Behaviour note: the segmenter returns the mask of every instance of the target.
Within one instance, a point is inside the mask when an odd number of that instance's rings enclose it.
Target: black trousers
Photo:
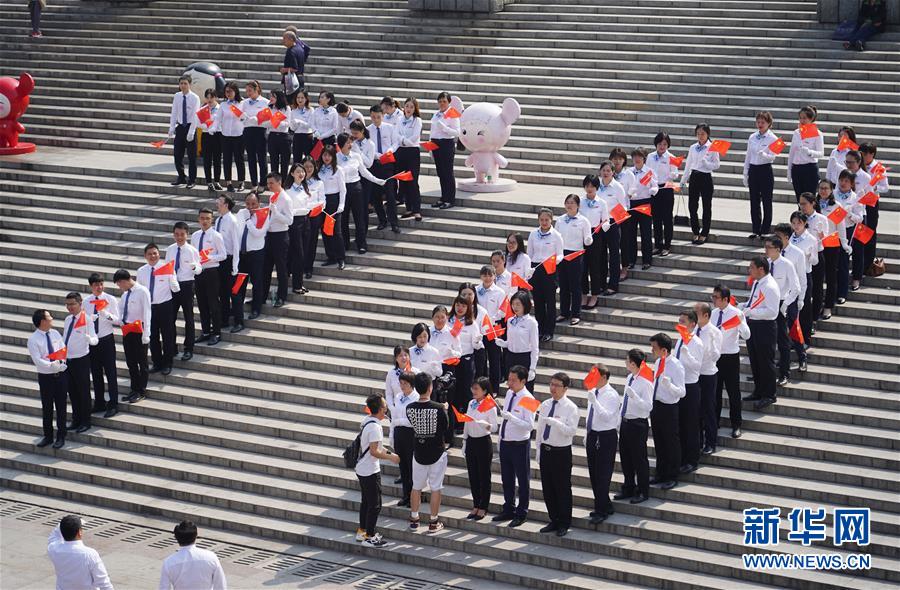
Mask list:
[[[653,218],[638,212],[633,212],[622,228],[623,236],[623,265],[634,265],[637,260],[637,242],[638,232],[640,233],[641,245],[642,264],[652,264],[653,246]],[[651,199],[631,200],[631,208],[650,203],[652,208]]]
[[[205,269],[201,274],[196,276],[195,281],[197,302],[200,318],[202,333],[206,335],[221,335],[222,313],[220,307],[220,278],[219,267]]]
[[[862,280],[864,269],[865,253],[866,245],[853,238],[853,234],[855,230],[855,225],[851,228],[847,228],[847,240],[850,244],[852,249],[852,266],[848,256],[842,256],[839,267],[839,276],[842,280],[839,282],[838,295],[846,297],[849,291],[849,280],[846,279],[847,275],[845,270],[849,269],[852,280],[857,281]],[[868,220],[864,219],[860,224],[868,226]]]
[[[405,203],[406,210],[413,213],[421,213],[421,197],[419,187],[419,180],[421,161],[420,149],[417,147],[401,147],[395,153],[396,161],[396,169],[400,171],[410,171],[413,177],[413,181],[404,181],[398,182],[398,202]]]
[[[540,335],[553,335],[555,330],[557,278],[558,273],[548,275],[544,268],[538,264],[530,281],[533,287],[532,294],[534,302],[535,317],[537,321]]]
[[[493,445],[490,435],[480,437],[470,437],[466,439],[466,451],[465,455],[471,493],[473,500],[473,509],[488,510],[491,496],[491,465],[493,457]]]
[[[151,305],[151,314],[150,354],[153,365],[161,368],[171,365],[177,350],[176,340],[175,319],[176,313],[174,299],[166,302]]]
[[[819,260],[817,264],[812,267],[812,271],[809,276],[810,280],[807,291],[810,295],[810,302],[811,304],[807,319],[809,323],[804,330],[809,330],[822,312],[824,300],[824,293],[825,271],[826,266],[825,259],[825,254],[824,249],[819,253]],[[811,335],[804,331],[804,337],[810,336],[807,341],[811,340]]]
[[[38,374],[39,389],[41,397],[43,433],[45,437],[53,438],[53,427],[54,407],[56,412],[57,437],[65,438],[66,432],[67,407],[66,402],[68,379],[66,372],[51,374]]]
[[[702,441],[703,445],[716,448],[717,444],[717,436],[719,417],[716,402],[717,375],[701,375],[699,380],[701,428],[703,434]]]
[[[590,294],[596,296],[601,294],[605,289],[607,285],[607,254],[602,231],[593,235],[594,239],[591,245],[586,248],[586,253],[580,257],[584,259],[582,266],[582,285],[581,290],[584,295]]]
[[[293,217],[293,222],[289,228],[288,235],[289,239],[287,260],[289,273],[291,273],[292,289],[297,290],[303,287],[303,283],[305,262],[305,252],[306,246],[309,241],[309,217],[306,215],[298,215]]]
[[[590,430],[587,435],[586,444],[586,457],[590,481],[594,497],[594,507],[593,512],[600,515],[608,515],[614,512],[613,506],[609,496],[609,488],[614,467],[618,438],[615,428],[601,432]],[[646,477],[646,439],[644,445],[645,466],[644,473]],[[626,462],[623,455],[622,465],[624,474]],[[631,478],[634,479],[634,471],[632,466]],[[646,420],[645,422],[645,437],[646,435]]]
[[[876,257],[877,239],[877,229],[879,217],[879,212],[878,203],[874,206],[866,206],[865,221],[865,225],[876,232],[872,237],[868,243],[864,245],[864,259],[863,270],[867,269],[872,263]]]
[[[197,165],[196,158],[196,138],[191,141],[187,141],[187,135],[191,126],[185,125],[176,125],[174,143],[174,158],[175,168],[179,179],[183,179],[187,178],[189,182],[196,182],[196,177]],[[188,159],[188,175],[186,176],[184,171],[183,160],[186,152]]]
[[[456,146],[456,139],[438,139],[433,141],[438,144],[439,148],[431,152],[435,165],[436,171],[440,181],[441,195],[440,201],[452,204],[455,204],[456,192],[456,183],[454,173],[454,162]]]
[[[251,311],[260,312],[266,293],[263,288],[263,269],[265,253],[263,249],[258,250],[245,252],[240,255],[239,266],[239,272],[248,274],[246,279],[236,295],[232,295],[232,308],[235,324],[243,324],[244,316],[244,301],[248,284],[253,283],[253,292],[251,302]]]
[[[393,228],[399,225],[397,213],[397,179],[389,180],[382,186],[369,182],[370,188],[369,202],[373,207],[380,224],[388,224]],[[386,179],[395,174],[394,164],[380,164],[377,159],[369,171],[378,179]]]
[[[238,182],[243,183],[245,179],[244,150],[243,137],[239,136],[231,137],[222,135],[222,146],[224,170],[224,178],[226,182],[230,184],[232,180],[232,161],[236,168],[236,178]]]
[[[816,307],[813,301],[813,296],[815,288],[813,272],[806,273],[806,281],[807,287],[804,296],[804,305],[802,310],[800,310],[798,315],[801,329],[804,337],[804,342],[811,343],[811,330],[814,320],[817,316]],[[818,289],[821,291],[821,282]]]
[[[345,213],[336,213],[340,199],[339,193],[326,195],[325,212],[333,216],[335,223],[332,237],[325,235],[323,226],[322,237],[327,259],[330,261],[343,261],[345,258],[345,247],[342,232],[342,217]],[[320,215],[322,222],[324,225],[324,215]],[[351,195],[347,195],[348,202]]]
[[[697,465],[700,457],[701,422],[700,417],[700,399],[701,395],[699,382],[685,383],[686,395],[678,402],[679,438],[681,449],[681,465]]]
[[[201,148],[205,178],[207,183],[218,182],[222,179],[222,134],[218,133],[204,133],[202,141]]]
[[[305,134],[299,133],[293,133],[292,148],[293,162],[300,162],[304,157],[308,156],[315,144],[312,133]]]
[[[572,446],[554,447],[546,444],[542,444],[539,464],[542,488],[545,503],[547,507],[549,520],[559,528],[570,528],[572,519],[572,487],[571,483],[572,461]]]
[[[752,230],[754,234],[760,235],[769,234],[771,230],[772,212],[773,205],[774,177],[772,164],[763,164],[761,165],[750,165],[748,173],[748,183],[750,202],[750,211]]]
[[[721,354],[716,364],[718,371],[716,381],[716,406],[715,421],[717,427],[723,403],[723,389],[727,391],[729,402],[729,418],[732,429],[741,428],[742,422],[740,380],[740,358],[739,353]]]
[[[460,357],[460,361],[453,369],[456,381],[454,389],[450,396],[449,402],[454,407],[462,414],[466,413],[468,405],[472,398],[471,387],[475,377],[475,370],[474,353],[472,354]],[[449,423],[450,427],[461,431],[463,425],[456,420],[454,412],[449,411]]]
[[[583,255],[569,261],[564,260],[558,265],[558,270],[560,285],[559,291],[560,303],[560,315],[570,318],[579,318],[581,313],[581,284],[584,270]],[[563,252],[567,255],[574,251],[566,250]]]
[[[182,312],[185,325],[185,332],[183,344],[185,352],[192,352],[194,346],[195,334],[194,309],[194,280],[189,281],[179,282],[180,292],[172,294],[173,308],[173,326],[179,310]],[[177,347],[174,352],[177,353]]]
[[[648,494],[649,490],[649,466],[647,446],[649,427],[647,418],[623,419],[620,426],[619,443],[619,453],[624,478],[622,492],[627,495]],[[596,505],[596,491],[595,493],[595,507]]]
[[[660,186],[656,195],[651,198],[651,206],[653,217],[653,227],[655,247],[658,249],[670,249],[673,235],[674,224],[673,220],[674,198],[674,189]]]
[[[530,440],[520,441],[501,441],[499,443],[499,450],[501,473],[501,478],[504,496],[503,513],[525,518],[528,512],[530,497]],[[518,495],[516,491],[516,483],[518,483]]]
[[[651,413],[651,420],[656,458],[656,478],[661,481],[677,480],[682,462],[681,457],[681,445],[679,437],[679,410],[677,404],[667,404],[655,399]]]
[[[402,500],[407,501],[409,500],[412,487],[412,472],[415,438],[414,430],[411,427],[399,426],[394,428],[394,447],[395,451],[400,458],[399,470],[402,482]]]
[[[130,388],[132,393],[145,393],[149,377],[148,362],[147,363],[148,345],[142,344],[142,334],[132,333],[127,335],[123,336],[123,348],[129,373],[130,381]]]
[[[820,179],[819,169],[817,163],[811,163],[807,164],[797,165],[792,166],[791,170],[792,186],[794,190],[798,203],[800,195],[805,192],[816,194],[817,190],[817,186]]]
[[[118,399],[118,390],[115,342],[113,334],[109,334],[99,340],[97,345],[90,347],[90,361],[95,403],[98,408],[106,408],[117,407]],[[105,401],[106,388],[104,382],[104,374],[109,388],[109,402]]]
[[[90,427],[92,405],[90,385],[90,357],[86,355],[82,357],[67,359],[67,369],[65,373],[68,378],[67,388],[70,401],[72,405],[73,428],[85,425]]]
[[[359,528],[365,530],[368,536],[374,536],[377,522],[382,506],[382,492],[380,472],[367,476],[361,476],[357,475],[360,485],[361,495],[361,500],[359,512]]]
[[[824,268],[823,270],[825,286],[823,308],[831,309],[835,306],[837,294],[839,261],[842,251],[839,245],[834,247],[825,247],[821,254],[824,259]]]
[[[779,314],[777,320],[777,328],[778,332],[777,343],[779,354],[779,372],[780,376],[789,376],[790,368],[791,349],[797,351],[798,356],[798,360],[802,362],[806,360],[806,353],[802,345],[793,341],[789,335],[791,328],[798,317],[798,303],[795,301],[788,306],[787,315]]]
[[[747,345],[754,384],[754,393],[760,397],[776,399],[776,391],[775,354],[776,350],[777,334],[776,320],[747,320],[751,333]]]
[[[292,140],[289,134],[285,132],[269,132],[267,139],[267,146],[271,164],[271,170],[280,174],[284,183],[287,184],[288,172],[291,162],[292,152]]]
[[[618,291],[620,278],[621,264],[620,252],[621,236],[621,228],[617,223],[613,222],[609,230],[597,235],[602,235],[606,250],[608,263],[608,272],[606,284],[608,288],[614,291]]]
[[[493,392],[498,392],[500,383],[503,379],[502,349],[493,340],[489,340],[487,337],[483,337],[483,341],[485,356],[487,360],[487,375],[490,380]]]
[[[710,228],[712,216],[712,203],[714,188],[713,180],[711,174],[696,171],[692,171],[689,180],[689,197],[688,204],[691,226],[693,234],[703,236],[708,236]],[[702,219],[702,227],[698,216],[698,207],[701,200],[703,208]]]
[[[515,353],[511,352],[507,349],[505,352],[505,366],[508,371],[512,366],[520,365],[528,369],[530,366],[530,360],[531,354],[527,352],[521,353]],[[526,388],[533,393],[534,389],[535,381],[531,380],[526,383]]]
[[[233,257],[229,255],[219,265],[217,270],[219,275],[219,305],[221,317],[220,327],[225,326],[229,324],[232,316],[232,298],[231,291],[234,280],[232,273]]]
[[[346,199],[345,211],[341,217],[341,232],[345,251],[350,249],[350,218],[352,213],[354,225],[355,244],[358,249],[367,248],[368,214],[368,201],[365,195],[361,181],[346,184]]]
[[[267,149],[265,129],[261,127],[246,127],[243,132],[243,142],[246,153],[250,179],[254,187],[265,182],[267,171],[267,166],[266,153]]]
[[[263,296],[267,298],[271,287],[273,269],[275,270],[277,281],[277,298],[284,302],[287,298],[288,280],[288,268],[287,263],[289,244],[289,230],[278,232],[268,232],[265,239],[263,275]],[[254,294],[256,289],[254,284]]]

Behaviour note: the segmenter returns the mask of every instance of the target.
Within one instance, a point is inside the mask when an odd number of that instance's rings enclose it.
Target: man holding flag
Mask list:
[[[781,308],[781,291],[778,284],[771,274],[769,260],[763,256],[756,256],[749,262],[749,270],[752,286],[748,300],[740,306],[746,316],[750,334],[747,344],[753,378],[754,392],[742,401],[756,401],[755,409],[761,409],[776,402],[776,378],[774,361],[777,338],[777,327],[776,323]]]
[[[741,310],[735,306],[735,301],[728,287],[719,284],[713,290],[712,301],[715,308],[709,321],[722,332],[719,358],[716,364],[717,370],[715,421],[717,425],[721,413],[723,388],[727,390],[729,401],[729,415],[733,438],[740,438],[742,421],[740,383],[740,339],[746,340],[750,338],[750,329]]]
[[[65,319],[63,331],[63,343],[66,350],[66,358],[69,396],[72,406],[73,421],[67,429],[73,429],[78,433],[82,433],[91,428],[91,406],[90,373],[91,366],[89,354],[91,346],[95,346],[98,342],[93,322],[88,320],[86,312],[82,308],[82,296],[76,292],[69,292],[65,298],[65,305],[70,315]]]
[[[225,262],[228,254],[222,234],[212,228],[213,214],[209,208],[202,208],[197,215],[200,228],[191,236],[191,244],[198,253],[202,272],[195,277],[197,302],[201,323],[201,335],[195,342],[206,342],[211,346],[217,344],[221,337],[222,316],[220,302],[220,289],[221,274],[218,267]]]
[[[172,302],[173,294],[178,292],[180,288],[174,269],[175,262],[171,261],[164,263],[160,261],[160,252],[155,243],[148,243],[143,250],[147,263],[137,270],[137,282],[149,291],[151,307],[150,348],[152,366],[149,373],[161,372],[165,375],[170,374],[176,349],[175,332],[175,309]],[[126,320],[123,316],[123,326]]]
[[[52,329],[53,318],[48,310],[37,310],[33,313],[32,322],[36,329],[28,340],[27,347],[32,360],[37,370],[41,400],[43,423],[43,437],[37,446],[44,447],[53,443],[53,448],[58,449],[65,445],[66,427],[66,404],[67,382],[63,338],[57,331]],[[53,435],[53,418],[54,406],[56,410],[57,435],[54,443]]]

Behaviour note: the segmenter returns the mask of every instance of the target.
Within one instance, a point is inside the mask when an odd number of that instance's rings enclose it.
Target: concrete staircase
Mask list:
[[[609,2],[513,4],[502,14],[476,19],[436,16],[446,34],[436,41],[402,2],[343,0],[321,5],[162,2],[127,7],[57,0],[46,14],[46,39],[25,42],[22,6],[0,6],[2,75],[31,70],[40,90],[24,122],[41,149],[36,155],[3,159],[0,170],[0,485],[8,490],[173,519],[189,516],[205,525],[352,553],[358,496],[354,474],[342,467],[340,453],[358,429],[364,396],[381,390],[392,347],[464,278],[470,279],[509,230],[529,231],[541,205],[560,206],[563,184],[575,183],[615,145],[645,145],[660,126],[668,128],[683,153],[696,120],[707,119],[739,154],[755,109],[773,109],[785,137],[798,104],[815,102],[832,145],[836,127],[848,122],[879,145],[888,166],[898,163],[898,108],[887,98],[899,89],[900,72],[890,35],[860,56],[836,50],[816,22],[814,1],[765,1],[753,6],[726,0],[640,1],[640,11],[616,9]],[[173,221],[188,219],[212,199],[206,191],[170,190],[171,158],[147,146],[165,132],[171,80],[184,65],[201,58],[218,62],[233,78],[255,77],[271,87],[281,26],[302,18],[315,53],[308,78],[363,106],[385,94],[428,96],[447,86],[469,101],[517,96],[526,115],[505,153],[513,161],[509,175],[529,184],[510,194],[468,198],[462,208],[431,213],[423,223],[404,223],[402,235],[373,231],[367,256],[349,255],[347,270],[317,269],[309,293],[265,314],[215,347],[198,346],[195,359],[151,380],[148,398],[112,419],[95,418],[95,428],[55,452],[33,448],[41,426],[37,384],[25,348],[33,307],[44,304],[60,317],[64,292],[84,289],[89,272],[138,267],[146,240],[168,243]],[[899,362],[892,351],[900,334],[899,278],[889,274],[870,280],[815,334],[808,372],[763,413],[745,411],[744,437],[732,440],[724,421],[718,452],[672,491],[655,490],[644,505],[616,504],[617,514],[597,528],[586,522],[592,503],[583,451],[575,451],[575,529],[563,539],[536,533],[547,518],[537,480],[533,486],[533,519],[517,530],[466,520],[469,501],[464,459],[452,451],[445,500],[448,529],[438,535],[412,534],[405,529],[406,510],[396,508],[395,468],[385,467],[385,506],[380,524],[392,545],[368,556],[531,588],[889,588],[900,582]],[[731,155],[719,176],[713,237],[703,248],[689,246],[687,229],[677,226],[674,253],[624,282],[620,292],[548,345],[538,370],[538,397],[546,398],[549,375],[561,369],[580,379],[592,362],[606,362],[621,387],[624,352],[660,330],[672,331],[675,314],[722,282],[745,297],[745,262],[760,249],[751,243],[738,155]],[[744,548],[741,510],[748,507],[865,506],[872,508],[872,569],[865,574],[743,570],[739,555],[746,552],[851,553],[856,549],[786,542],[787,519],[777,548]],[[895,198],[883,198],[878,252],[891,262],[900,258],[900,206]],[[793,197],[779,180],[775,219],[787,219]],[[223,26],[197,34],[197,23],[220,17]],[[436,181],[424,178],[425,201],[434,201]],[[495,465],[493,511],[499,510],[499,468]],[[584,408],[585,393],[573,387],[572,398]],[[584,15],[599,25],[582,32]]]

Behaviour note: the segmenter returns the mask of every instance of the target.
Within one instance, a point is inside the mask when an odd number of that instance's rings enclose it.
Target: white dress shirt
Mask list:
[[[334,136],[340,133],[341,127],[340,118],[336,111],[333,107],[320,107],[315,108],[310,118],[310,122],[316,139],[323,139]]]
[[[448,321],[442,329],[432,328],[430,335],[429,344],[437,350],[441,361],[451,358],[460,357],[461,353],[459,339],[451,334],[451,325]]]
[[[239,101],[233,100],[226,100],[221,104],[221,108],[217,111],[216,115],[218,119],[218,127],[224,137],[242,137],[244,126],[244,122],[231,111],[231,105],[240,109],[240,105]]]
[[[152,267],[148,264],[143,265],[136,271],[137,283],[148,289],[151,304],[159,304],[167,302],[172,299],[172,293],[180,290],[175,274],[170,274],[153,276],[152,272],[166,264],[163,260],[159,260],[156,265]],[[152,293],[150,290],[151,281],[153,284]]]
[[[350,111],[345,117],[338,114],[338,118],[340,125],[339,133],[350,133],[350,125],[353,121],[357,120],[364,123],[364,117],[361,112],[355,109],[350,109]]]
[[[269,199],[269,217],[271,221],[268,229],[268,233],[275,233],[286,232],[293,221],[293,205],[290,197],[286,197],[283,190],[278,193],[273,194]]]
[[[531,393],[524,387],[518,392],[514,392],[510,388],[507,392],[503,402],[502,409],[510,414],[509,418],[504,417],[500,426],[500,441],[530,441],[531,433],[534,427],[534,412],[522,407],[518,402],[525,398],[533,398]]]
[[[402,116],[397,123],[397,129],[399,144],[400,147],[419,147],[422,128],[422,123],[420,118],[415,116],[408,118]]]
[[[576,214],[574,217],[567,214],[556,219],[555,228],[562,238],[563,242],[563,249],[577,251],[582,250],[593,243],[592,225],[588,218],[580,214]]]
[[[308,192],[302,185],[292,184],[290,187],[284,190],[284,194],[290,202],[292,214],[294,218],[308,215],[310,212],[311,191]],[[307,188],[310,186],[307,182]]]
[[[808,227],[805,233],[810,235],[817,242],[817,252],[821,252],[824,248],[822,245],[822,240],[829,235],[829,221],[826,216],[819,212],[814,212],[807,219],[807,223]],[[819,263],[815,261],[814,265]]]
[[[479,322],[475,320],[470,324],[464,324],[458,335],[454,339],[459,351],[459,355],[464,357],[473,354],[475,350],[483,349],[483,340]],[[447,323],[451,330],[458,320],[455,316]]]
[[[620,401],[619,395],[608,382],[603,388],[589,390],[587,395],[588,405],[588,417],[586,421],[586,434],[592,431],[599,432],[618,429],[621,420]]]
[[[200,99],[196,94],[189,90],[186,95],[180,91],[173,96],[168,137],[174,137],[176,126],[185,124],[189,125],[187,140],[192,141],[195,135],[197,124],[196,112],[200,109],[201,105]]]
[[[401,368],[395,366],[387,371],[385,379],[385,399],[390,410],[395,396],[402,394],[399,378],[405,369]],[[420,372],[412,367],[410,372],[417,373]]]
[[[531,314],[509,318],[505,335],[506,339],[495,339],[496,344],[512,353],[530,353],[530,371],[535,371],[540,356],[538,326],[536,319]]]
[[[612,210],[619,204],[626,210],[630,208],[630,200],[627,195],[625,188],[622,184],[615,180],[611,180],[609,184],[605,184],[601,178],[600,186],[597,193],[598,197],[604,200],[611,215]]]
[[[654,382],[634,374],[627,378],[622,400],[621,401],[621,406],[618,411],[620,419],[644,419],[649,418],[653,405],[653,388]]]
[[[818,264],[818,254],[820,247],[820,241],[807,229],[801,235],[793,234],[790,238],[790,243],[801,250],[804,254],[805,264],[805,273],[812,273],[812,267]]]
[[[98,339],[94,329],[94,325],[86,311],[82,310],[78,315],[68,315],[64,321],[63,334],[63,342],[67,349],[67,359],[76,359],[86,357],[90,351],[90,346],[94,346],[98,343]],[[85,326],[75,328],[74,326],[82,312],[85,318]]]
[[[313,109],[307,107],[291,109],[289,123],[290,128],[295,134],[307,135],[313,133],[313,128],[311,124]]]
[[[579,208],[579,213],[588,219],[593,231],[593,229],[609,220],[610,216],[607,202],[595,195],[595,198],[591,199],[585,196],[581,200]]]
[[[799,282],[796,271],[792,262],[781,255],[777,260],[769,260],[770,266],[770,274],[776,282],[781,296],[782,305],[781,310],[782,314],[786,314],[786,308],[797,299],[800,292]]]
[[[442,112],[438,111],[432,116],[430,131],[430,140],[445,139],[454,139],[458,137],[461,131],[460,126],[460,117],[450,118],[446,118]]]
[[[834,198],[837,204],[847,210],[848,214],[842,223],[848,228],[852,228],[858,223],[862,221],[865,214],[865,210],[864,206],[858,204],[858,196],[856,192],[852,190],[847,192],[843,192],[839,190],[835,190],[834,194]]]
[[[881,180],[876,183],[874,187],[869,187],[869,190],[877,194],[882,195],[887,194],[890,190],[887,177],[887,174],[884,174]],[[870,177],[874,176],[873,169],[879,164],[878,160],[873,159],[870,165],[865,168]]]
[[[43,374],[53,374],[65,371],[66,367],[64,361],[51,361],[48,357],[51,353],[60,350],[65,346],[61,335],[55,330],[42,331],[37,328],[29,337],[27,345],[29,353],[38,373]],[[47,347],[47,335],[49,334],[52,349]]]
[[[209,230],[198,230],[194,232],[191,238],[191,245],[197,250],[198,254],[203,250],[213,249],[208,255],[208,262],[202,264],[202,269],[205,270],[213,268],[218,268],[220,262],[224,261],[228,254],[224,240],[221,234],[211,227]]]
[[[225,575],[218,558],[213,552],[192,544],[183,547],[165,559],[162,566],[159,590],[227,590]]]
[[[423,347],[413,346],[410,350],[410,363],[412,367],[422,372],[429,374],[432,378],[436,378],[442,375],[442,362],[445,357],[441,357],[440,352],[429,343]]]
[[[330,166],[323,166],[318,172],[318,178],[323,184],[323,191],[325,195],[339,194],[339,204],[336,212],[343,212],[346,198],[346,184],[347,182],[345,178],[344,169],[337,165],[336,171]]]
[[[675,346],[672,356],[676,359],[681,362],[684,370],[684,384],[692,384],[698,382],[705,349],[702,339],[697,337],[695,328],[689,343],[685,344],[684,339],[679,339]]]
[[[495,323],[505,317],[505,313],[500,308],[504,300],[507,296],[507,292],[494,281],[489,288],[485,288],[482,283],[476,289],[477,297],[480,305],[483,305],[490,320]],[[509,283],[509,274],[506,279]]]
[[[387,152],[394,152],[399,146],[400,138],[396,127],[388,123],[383,122],[379,127],[371,123],[367,128],[370,136],[369,140],[375,149],[375,157],[377,158]],[[377,150],[378,142],[378,136],[379,130],[381,135],[381,151]]]
[[[737,354],[740,350],[740,344],[739,339],[747,340],[750,336],[750,330],[742,311],[736,307],[729,304],[723,309],[715,308],[711,315],[710,323],[718,328],[721,333],[720,354]],[[740,324],[735,328],[729,329],[725,329],[722,325],[736,316],[740,317]]]
[[[840,172],[847,168],[846,163],[846,155],[851,150],[847,149],[840,150],[836,148],[831,151],[826,170],[826,179],[830,181],[833,185],[837,185]]]
[[[576,433],[580,417],[579,407],[564,394],[558,401],[551,398],[544,401],[539,408],[538,413],[539,417],[536,429],[538,444],[547,445],[554,447],[564,447],[571,446]]]
[[[753,165],[767,165],[773,163],[777,155],[767,147],[779,138],[770,130],[764,134],[754,133],[748,139],[743,170],[743,175],[745,187],[749,181],[749,168]]]
[[[502,273],[495,276],[494,285],[501,289],[504,293],[504,295],[508,297],[518,291],[518,288],[512,286],[512,277],[511,272],[507,269]]]
[[[241,101],[239,107],[242,112],[242,119],[245,129],[250,128],[264,128],[265,123],[259,123],[257,119],[257,114],[264,109],[269,107],[268,101],[264,99],[261,96],[254,99],[246,98]]]
[[[385,111],[383,111],[383,118],[384,122],[396,126],[404,116],[402,108],[395,108],[392,114]]]
[[[817,164],[819,159],[824,155],[824,140],[821,133],[814,137],[805,139],[801,139],[800,129],[798,128],[793,131],[788,157],[788,179],[790,182],[792,169],[793,165]]]
[[[277,126],[273,126],[271,117],[269,120],[264,121],[263,126],[271,133],[288,133],[290,130],[290,117],[291,109],[287,107],[283,109],[277,109],[274,104],[270,104],[269,107],[273,116],[277,112],[282,113],[285,117]]]
[[[181,247],[176,243],[171,244],[165,251],[165,262],[171,261],[175,262],[175,276],[178,282],[193,281],[195,276],[203,271],[200,262],[199,253],[196,248],[186,241]]]
[[[628,168],[623,168],[621,171],[613,173],[613,179],[621,185],[625,192],[626,196],[630,196],[632,192],[634,184],[637,182],[632,171]],[[629,207],[626,204],[626,209]]]
[[[224,215],[220,215],[214,222],[214,228],[222,237],[226,249],[227,255],[233,256],[236,250],[240,247],[238,231],[238,224],[237,219],[234,213],[229,212]]]
[[[236,269],[240,253],[241,247],[245,240],[244,236],[246,236],[246,251],[255,251],[263,249],[265,243],[265,239],[271,220],[271,215],[267,216],[266,220],[261,228],[257,228],[257,215],[246,208],[239,211],[236,215],[236,220],[237,228],[235,245],[234,266]]]
[[[389,408],[391,417],[391,422],[392,434],[395,427],[412,427],[406,413],[406,409],[408,405],[419,401],[420,397],[418,393],[414,390],[407,396],[400,390],[398,385],[398,390],[389,404]],[[413,372],[419,372],[413,368]]]
[[[338,166],[344,176],[345,182],[348,184],[359,182],[361,177],[375,184],[383,185],[384,181],[371,174],[363,161],[362,156],[358,153],[352,151],[346,155],[338,151],[337,158]]]
[[[824,219],[826,227],[824,237],[837,233],[841,248],[849,254],[851,249],[846,237],[847,220],[849,220],[849,216],[844,220],[837,224],[833,223],[828,217],[839,205],[836,199],[833,204],[829,205],[826,201],[821,202],[821,214]]]
[[[123,292],[119,300],[119,308],[121,315],[117,323],[123,325],[133,323],[140,320],[142,325],[143,339],[149,342],[149,338],[151,331],[152,306],[151,305],[150,294],[147,288],[137,282],[136,281],[130,290]]]
[[[680,361],[670,354],[664,359],[658,359],[654,367],[653,399],[666,404],[675,404],[686,395],[685,382],[685,373],[684,368]],[[660,371],[660,366],[664,361],[663,371]]]
[[[113,585],[110,580],[104,564],[98,553],[95,549],[85,546],[81,540],[65,541],[57,525],[50,534],[48,541],[48,555],[55,568],[57,577],[56,590],[113,590]]]
[[[672,155],[667,149],[661,156],[656,150],[648,156],[646,165],[650,167],[654,172],[659,184],[663,185],[669,182],[674,182],[678,176],[678,168],[670,163]]]
[[[119,320],[119,314],[118,303],[115,297],[105,292],[98,298],[92,294],[86,297],[84,301],[84,308],[89,315],[95,315],[100,316],[94,320],[94,329],[98,338],[103,338],[113,333],[113,327]],[[106,305],[101,312],[97,312],[95,303],[98,299],[106,302]]]
[[[700,375],[716,375],[718,371],[717,362],[721,354],[722,332],[711,323],[708,323],[704,326],[697,326],[695,338],[701,339],[703,344],[703,352],[700,370]]]
[[[790,261],[795,271],[798,281],[798,290],[797,301],[800,309],[802,309],[807,287],[807,270],[809,266],[805,252],[789,242],[781,252],[781,257]]]
[[[206,134],[213,134],[221,132],[221,117],[220,112],[222,108],[221,104],[217,103],[213,105],[202,105],[209,107],[211,121],[209,126],[204,125],[200,126],[199,117],[197,120],[197,126],[201,128]]]
[[[473,421],[464,423],[463,435],[464,439],[471,438],[480,438],[497,432],[499,427],[498,408],[492,407],[484,412],[477,410],[480,403],[478,400],[472,399],[467,406],[466,416],[472,417]]]
[[[854,189],[857,196],[861,197],[872,189],[869,183],[871,179],[871,175],[867,172],[861,169],[857,169],[857,171],[852,173],[855,175],[854,185]]]
[[[512,260],[507,252],[505,256],[506,267],[508,272],[515,273],[521,277],[526,279],[530,276],[531,270],[531,257],[527,254],[523,252],[519,252],[514,262]],[[518,287],[512,287],[512,293],[518,292]]]
[[[351,153],[358,155],[366,168],[370,168],[373,164],[376,156],[374,143],[369,139],[362,138],[362,139],[352,141],[351,146]]]
[[[654,170],[646,164],[640,169],[633,167],[629,170],[635,179],[635,181],[628,193],[632,200],[646,200],[657,194],[659,187],[658,179]],[[643,185],[640,181],[649,173],[651,176],[648,183]]]
[[[527,246],[530,252],[530,257],[533,265],[540,265],[552,256],[557,258],[557,262],[563,255],[564,246],[562,236],[555,228],[551,227],[546,233],[539,228],[532,231],[529,235],[527,242]],[[530,268],[527,275],[522,276],[527,279],[531,276],[532,272]]]
[[[683,179],[689,182],[691,172],[695,171],[703,173],[711,173],[720,167],[720,155],[716,152],[710,152],[709,149],[712,144],[712,140],[707,140],[707,142],[701,146],[698,142],[693,144],[690,149],[685,164],[685,170]]]
[[[741,304],[741,308],[748,320],[775,320],[778,316],[781,297],[781,291],[778,284],[771,274],[767,274],[762,279],[754,282],[750,292],[750,296],[747,302]]]

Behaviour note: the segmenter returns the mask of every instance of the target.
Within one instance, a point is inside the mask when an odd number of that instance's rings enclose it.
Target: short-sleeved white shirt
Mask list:
[[[371,455],[371,451],[365,452],[369,448],[371,443],[377,443],[381,446],[383,439],[383,433],[381,425],[377,421],[372,418],[367,416],[364,422],[369,421],[363,429],[360,441],[360,453],[362,457],[358,462],[355,469],[357,475],[365,477],[380,472],[380,460]]]

